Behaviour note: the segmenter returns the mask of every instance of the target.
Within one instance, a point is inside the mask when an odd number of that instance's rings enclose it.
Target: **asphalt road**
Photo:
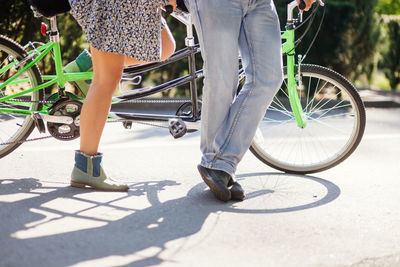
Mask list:
[[[52,139],[23,144],[20,148],[0,161],[0,266],[273,266],[400,266],[400,109],[368,109],[366,133],[359,147],[351,157],[333,169],[308,176],[290,175],[279,172],[261,163],[251,153],[247,153],[239,167],[237,176],[247,193],[246,201],[222,203],[216,200],[202,182],[195,168],[200,156],[198,132],[175,141],[165,130],[136,125],[131,130],[125,130],[119,123],[107,125],[101,146],[105,155],[104,167],[110,177],[129,183],[130,191],[126,193],[99,192],[69,187],[69,177],[73,163],[73,150],[78,148],[78,141],[63,142]]]

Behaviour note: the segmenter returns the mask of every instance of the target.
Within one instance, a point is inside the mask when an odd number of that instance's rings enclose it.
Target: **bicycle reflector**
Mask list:
[[[41,24],[41,34],[44,36],[48,35],[47,34],[47,26],[43,21]]]

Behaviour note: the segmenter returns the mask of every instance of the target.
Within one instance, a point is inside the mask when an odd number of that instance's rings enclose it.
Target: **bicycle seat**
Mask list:
[[[29,2],[33,10],[39,13],[45,17],[52,17],[70,11],[71,7],[68,0],[29,0]]]

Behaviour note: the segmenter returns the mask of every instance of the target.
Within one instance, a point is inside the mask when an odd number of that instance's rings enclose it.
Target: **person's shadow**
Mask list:
[[[2,230],[0,236],[0,256],[3,266],[68,266],[81,263],[89,263],[94,266],[105,265],[116,266],[115,259],[127,266],[147,266],[159,264],[166,260],[159,255],[165,250],[168,242],[191,236],[199,232],[209,215],[217,212],[266,213],[288,212],[316,207],[331,202],[340,195],[340,189],[332,183],[315,177],[272,173],[256,173],[238,176],[243,183],[257,179],[274,180],[272,186],[263,183],[258,186],[251,184],[252,191],[248,193],[246,201],[224,203],[217,201],[203,183],[198,184],[189,190],[187,196],[162,202],[158,199],[160,191],[180,185],[174,181],[154,181],[132,184],[127,194],[116,193],[117,198],[100,202],[87,197],[92,191],[68,187],[44,187],[39,180],[32,178],[16,180],[6,179],[0,181],[0,211]],[[315,200],[311,199],[308,203],[289,203],[287,207],[267,208],[261,206],[250,207],[253,202],[262,197],[272,196],[281,189],[278,185],[282,180],[286,191],[288,183],[305,181],[323,189],[324,195]],[[109,220],[82,215],[82,207],[88,211],[95,208],[108,208],[115,212],[129,214],[116,220]],[[50,204],[60,199],[74,201],[84,201],[74,213],[74,207],[63,207],[72,212],[63,212],[53,208]],[[118,203],[146,197],[149,205],[143,208],[132,209],[125,205],[116,205]],[[29,235],[29,230],[36,227],[49,228],[41,235]],[[87,229],[74,230],[73,223],[80,222],[88,224]],[[55,223],[64,220],[64,228],[73,230],[53,229]],[[15,201],[3,199],[8,195],[15,196]],[[34,197],[23,198],[28,194],[38,194]]]

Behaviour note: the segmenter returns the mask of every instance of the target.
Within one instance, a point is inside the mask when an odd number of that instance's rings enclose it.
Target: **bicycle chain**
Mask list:
[[[53,136],[49,135],[51,136],[40,137],[36,138],[28,139],[22,141],[18,141],[8,142],[0,143],[0,146],[14,144],[23,144],[21,143],[36,141],[46,139],[53,137]]]
[[[49,104],[53,104],[57,102],[55,101],[39,100],[25,100],[13,98],[12,101],[18,102],[31,103]]]
[[[143,100],[129,100],[121,102],[122,103],[147,103],[156,104],[173,103],[183,103],[190,102],[190,99],[186,100],[182,99],[178,100],[164,100],[160,99],[154,100],[148,99],[150,100],[145,99]]]
[[[122,103],[135,103],[139,104],[148,103],[155,104],[174,103],[183,103],[190,102],[190,100],[183,100],[185,99],[179,100],[164,100],[158,99],[160,100],[130,100],[120,102]],[[38,100],[27,100],[17,99],[13,99],[13,101],[18,102],[36,103],[47,104],[52,104],[56,103],[56,101]]]

